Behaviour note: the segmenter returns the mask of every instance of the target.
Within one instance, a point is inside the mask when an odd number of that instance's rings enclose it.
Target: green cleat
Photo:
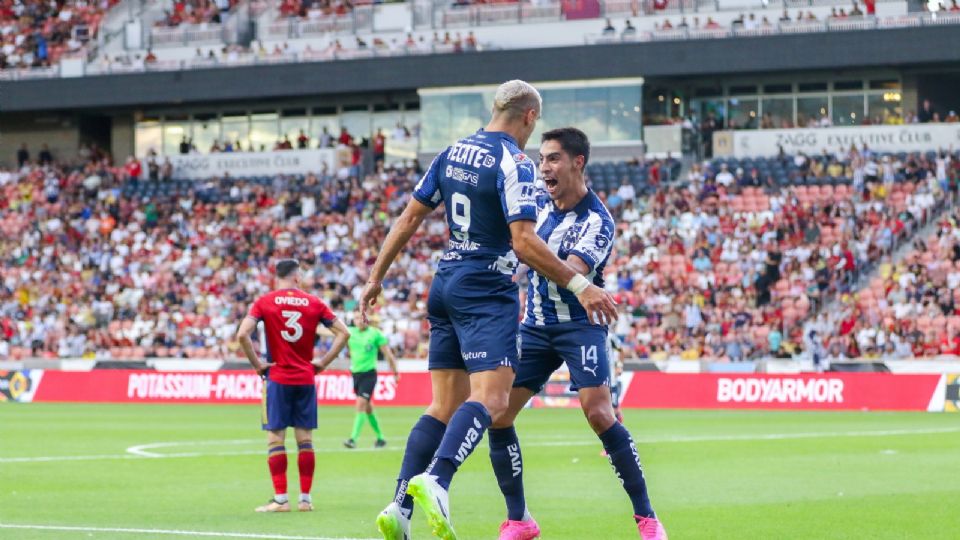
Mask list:
[[[407,492],[413,499],[415,504],[421,507],[425,513],[433,535],[441,540],[458,540],[449,518],[449,496],[447,491],[437,483],[434,475],[422,474],[412,478],[409,483]]]
[[[403,515],[398,504],[394,501],[378,515],[376,521],[379,532],[383,535],[384,540],[410,540],[410,520]]]

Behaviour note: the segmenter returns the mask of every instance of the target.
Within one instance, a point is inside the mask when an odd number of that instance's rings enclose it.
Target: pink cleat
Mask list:
[[[520,521],[506,520],[501,524],[500,529],[499,540],[533,540],[540,537],[540,528],[532,518],[528,521]]]
[[[667,534],[661,522],[655,518],[643,518],[639,516],[634,517],[639,518],[638,529],[642,540],[668,540]]]

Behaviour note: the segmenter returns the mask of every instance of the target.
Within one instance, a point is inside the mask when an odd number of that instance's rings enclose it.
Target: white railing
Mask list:
[[[302,19],[297,17],[279,18],[270,23],[262,34],[261,39],[289,39],[305,37],[314,37],[330,34],[353,34],[373,31],[373,8],[369,6],[356,6],[350,13],[343,15],[331,15]]]
[[[785,23],[779,23],[747,30],[740,26],[736,28],[699,29],[683,28],[662,29],[653,31],[645,31],[619,35],[590,34],[585,37],[586,44],[606,44],[624,42],[662,41],[694,39],[723,39],[737,37],[748,37],[847,31],[857,31],[881,29],[909,28],[936,25],[960,25],[960,13],[938,14],[923,13],[919,14],[880,18],[870,17],[855,19],[829,19],[822,21],[809,21]]]
[[[60,71],[58,66],[37,68],[22,68],[0,70],[0,80],[13,81],[20,80],[43,79],[59,77]]]
[[[223,28],[221,24],[213,23],[204,23],[200,24],[182,24],[174,28],[158,27],[151,28],[150,41],[152,47],[176,46],[215,42],[223,42]]]

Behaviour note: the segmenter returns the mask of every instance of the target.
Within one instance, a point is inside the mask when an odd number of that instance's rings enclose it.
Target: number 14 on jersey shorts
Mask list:
[[[597,387],[609,384],[610,368],[606,352],[607,329],[602,326],[576,322],[539,326],[521,325],[521,355],[516,372],[516,376],[513,386],[527,388],[538,394],[551,376],[565,361],[570,372],[571,390],[576,391],[582,388]]]
[[[503,365],[516,369],[518,354],[518,326],[519,308],[518,288],[509,275],[486,268],[485,264],[462,263],[457,265],[441,266],[434,277],[428,301],[428,319],[431,325],[428,369],[463,369],[470,373],[494,370]]]

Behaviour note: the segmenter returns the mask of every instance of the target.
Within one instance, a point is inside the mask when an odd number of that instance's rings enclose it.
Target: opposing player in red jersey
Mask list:
[[[300,483],[299,511],[311,511],[313,507],[310,495],[315,463],[311,431],[317,427],[317,399],[314,375],[324,370],[340,353],[349,339],[349,330],[320,299],[300,289],[301,275],[299,261],[287,258],[276,264],[276,289],[255,301],[240,326],[237,336],[243,351],[256,372],[265,378],[262,417],[262,428],[268,432],[268,464],[275,491],[274,497],[266,504],[257,508],[256,512],[290,512],[290,505],[287,493],[287,456],[284,444],[286,428],[293,426],[298,447],[298,464]],[[334,333],[333,345],[323,357],[314,362],[313,353],[318,324],[323,324]],[[264,325],[267,363],[261,362],[254,351],[251,336],[259,321]]]

